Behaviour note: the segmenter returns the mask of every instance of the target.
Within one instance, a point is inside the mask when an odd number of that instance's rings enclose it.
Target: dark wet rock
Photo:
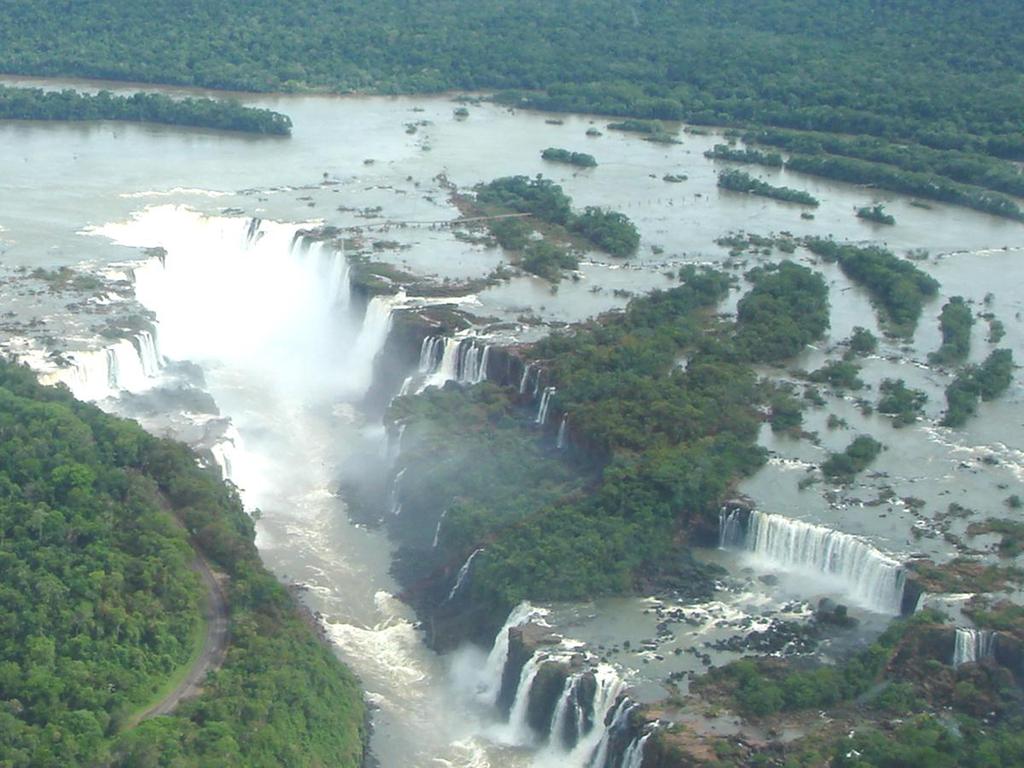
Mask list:
[[[1024,685],[1024,641],[1006,632],[997,632],[994,641],[994,660],[1000,665],[1008,669],[1015,677],[1020,685]]]
[[[926,591],[923,585],[910,573],[907,577],[904,588],[900,611],[901,615],[906,616],[910,615],[914,613],[921,595]]]
[[[555,710],[562,696],[567,679],[572,673],[572,667],[569,662],[557,661],[549,661],[541,665],[530,689],[527,710],[527,722],[534,731],[542,737],[548,735]]]
[[[820,633],[815,625],[792,621],[774,621],[764,630],[753,631],[744,636],[737,635],[710,643],[709,647],[718,650],[728,650],[736,652],[749,652],[765,654],[784,653],[806,653],[814,650],[818,643]]]
[[[650,574],[641,586],[641,591],[654,592],[671,592],[674,597],[689,602],[701,602],[711,600],[715,592],[716,580],[726,573],[722,568],[714,564],[695,561],[690,550],[683,550],[674,560],[667,562],[657,571]]]
[[[819,602],[815,613],[815,617],[818,622],[835,626],[844,627],[851,627],[857,625],[857,620],[849,616],[847,606],[836,602],[828,598],[822,598]]]
[[[509,712],[516,697],[519,680],[526,662],[538,651],[558,644],[561,640],[548,628],[533,623],[529,623],[522,626],[510,628],[508,655],[502,675],[502,682],[497,701],[499,708],[506,713]]]

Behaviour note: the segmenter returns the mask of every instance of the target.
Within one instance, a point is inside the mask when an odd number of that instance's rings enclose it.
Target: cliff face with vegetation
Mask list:
[[[0,690],[3,702],[1,752],[6,766],[60,765],[191,766],[359,765],[362,759],[364,711],[356,681],[317,637],[283,587],[262,566],[253,543],[253,526],[235,494],[214,471],[198,468],[193,454],[183,446],[149,436],[136,425],[74,400],[65,390],[40,387],[29,370],[0,361],[0,601],[4,618]],[[228,600],[230,639],[224,664],[209,676],[199,697],[180,704],[172,715],[138,723],[139,716],[166,692],[167,683],[191,663],[203,633],[200,584],[189,564],[200,556],[219,572]]]
[[[706,529],[736,480],[760,466],[764,456],[755,443],[767,390],[752,372],[753,362],[782,360],[822,334],[828,324],[827,293],[821,276],[804,267],[788,263],[759,269],[736,323],[722,322],[711,313],[729,289],[728,277],[716,271],[683,270],[680,287],[634,300],[623,313],[613,313],[526,347],[489,352],[488,383],[471,389],[453,385],[393,402],[387,418],[395,425],[404,425],[394,502],[402,505],[401,524],[392,532],[402,545],[397,570],[410,598],[430,619],[434,645],[446,648],[467,637],[488,643],[513,606],[522,600],[570,600],[630,592],[643,584],[668,584],[702,598],[711,593],[711,578],[681,553],[689,535]],[[469,576],[451,589],[464,565]]]

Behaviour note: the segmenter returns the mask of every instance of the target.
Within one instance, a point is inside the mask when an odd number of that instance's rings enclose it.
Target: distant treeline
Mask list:
[[[219,0],[189,5],[187,13],[171,0],[113,0],[69,6],[37,0],[24,0],[7,8],[0,32],[0,71],[45,75],[74,75],[259,91],[327,88],[335,91],[438,92],[454,88],[505,90],[508,104],[717,125],[765,126],[871,136],[934,147],[1024,159],[1024,90],[1021,86],[1024,60],[1013,53],[1024,49],[1024,5],[1014,0],[904,0],[888,3],[852,0],[837,5],[816,0],[685,0],[624,5],[610,0],[580,0],[571,4],[534,0],[439,0],[429,3],[304,0],[283,4],[265,0]]]
[[[270,110],[246,107],[235,101],[200,98],[173,99],[165,95],[140,92],[130,96],[117,96],[108,91],[89,94],[73,90],[49,91],[33,88],[17,88],[0,86],[0,119],[81,121],[90,120],[109,120],[156,123],[273,135],[290,135],[292,123],[287,116]]]

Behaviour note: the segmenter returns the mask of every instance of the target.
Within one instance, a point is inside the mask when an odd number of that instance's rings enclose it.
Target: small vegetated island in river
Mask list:
[[[554,162],[559,162],[586,168],[597,166],[597,162],[593,155],[556,148],[548,148],[542,151],[541,156],[543,159]]]
[[[39,386],[29,369],[0,360],[0,568],[3,577],[0,688],[4,702],[0,762],[12,768],[43,766],[315,765],[360,766],[365,737],[363,703],[356,681],[315,634],[284,588],[263,568],[253,543],[253,525],[235,494],[213,470],[199,469],[194,454],[184,446],[150,436],[138,426],[73,399],[66,390]],[[179,703],[171,716],[142,719],[171,695],[201,657],[210,622],[229,622],[228,639],[199,696]],[[225,595],[227,615],[208,616],[211,586],[197,575],[211,567]]]
[[[202,98],[173,99],[165,95],[139,92],[131,96],[118,96],[106,91],[90,94],[68,89],[57,91],[46,91],[36,88],[16,88],[0,86],[0,119],[64,121],[110,120],[155,123],[282,136],[291,134],[291,120],[285,115],[269,110],[242,106],[238,101]]]
[[[559,185],[539,175],[533,179],[523,176],[504,177],[476,186],[475,197],[457,194],[454,201],[469,217],[483,219],[495,242],[508,252],[513,263],[526,271],[555,283],[561,279],[563,270],[572,270],[578,266],[580,254],[584,248],[595,248],[616,257],[627,258],[635,255],[640,243],[639,231],[630,219],[620,212],[589,206],[580,213],[572,211],[572,200]]]
[[[788,202],[815,207],[819,206],[820,202],[806,191],[787,187],[773,186],[762,180],[758,179],[743,171],[736,169],[728,169],[720,172],[718,176],[718,187],[732,191],[741,192]]]

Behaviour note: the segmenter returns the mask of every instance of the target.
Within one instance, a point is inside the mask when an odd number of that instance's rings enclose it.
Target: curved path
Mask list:
[[[199,575],[207,593],[205,612],[207,628],[202,651],[183,681],[160,701],[145,711],[138,720],[143,720],[170,713],[181,701],[198,695],[208,673],[220,667],[226,656],[229,622],[226,601],[221,587],[212,573],[207,562],[198,555],[191,566]]]

